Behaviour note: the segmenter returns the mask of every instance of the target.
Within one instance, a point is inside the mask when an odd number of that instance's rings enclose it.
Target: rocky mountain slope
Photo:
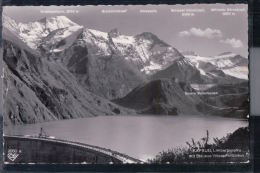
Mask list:
[[[84,29],[69,49],[60,54],[60,57],[63,57],[63,61],[68,67],[73,74],[77,77],[81,84],[93,92],[109,99],[119,98],[124,96],[137,86],[149,80],[149,76],[156,72],[169,66],[173,62],[181,56],[181,55],[178,51],[157,38],[156,36],[150,33],[145,33],[135,36],[128,36],[120,35],[117,30],[112,30],[111,32],[107,33],[89,29]],[[77,71],[83,68],[86,70],[80,72],[80,75]],[[74,58],[78,54],[81,58]],[[79,54],[85,54],[83,56]]]
[[[27,23],[18,23],[11,18],[5,15],[3,15],[3,27],[4,27],[10,31],[19,38],[27,44],[30,48],[34,49],[38,48],[39,45],[42,39],[48,36],[51,32],[55,31],[55,32],[61,29],[67,28],[69,30],[73,27],[75,31],[77,29],[75,28],[79,28],[83,27],[73,22],[66,17],[64,16],[49,17],[49,18],[46,17],[36,21]]]
[[[244,82],[242,83],[234,85],[232,84],[227,84],[223,85],[221,84],[213,86],[207,89],[206,92],[216,92],[219,94],[215,95],[201,95],[200,98],[207,104],[203,105],[199,105],[198,110],[204,113],[205,114],[215,114],[224,116],[229,117],[235,117],[246,118],[249,113],[249,109],[248,88],[248,82]]]
[[[196,90],[188,84],[181,82],[176,83],[174,79],[159,79],[147,83],[136,88],[126,96],[122,98],[113,100],[117,104],[133,109],[137,110],[138,113],[145,114],[172,115],[214,115],[227,117],[246,118],[249,113],[248,88],[247,82],[239,84],[235,86],[231,84],[229,85],[217,85],[209,87],[202,92],[201,90]],[[202,94],[204,93],[218,93],[216,94]]]
[[[139,71],[134,64],[127,62],[122,55],[118,53],[116,48],[112,44],[107,44],[107,51],[102,51],[95,46],[100,45],[97,43],[93,44],[90,40],[89,34],[89,30],[84,30],[78,37],[75,41],[70,48],[63,52],[64,53],[60,56],[63,57],[63,62],[68,68],[77,78],[80,84],[88,90],[101,96],[110,99],[117,98],[125,96],[125,95],[140,84],[146,81],[146,76]]]
[[[248,78],[248,63],[247,59],[239,55],[231,54],[225,54],[214,57],[201,57],[197,55],[185,55],[176,60],[168,67],[164,69],[157,72],[151,76],[152,79],[169,78],[169,79],[174,78],[181,82],[185,82],[201,84],[211,83],[218,84],[235,84],[239,83],[246,82]]]
[[[62,63],[52,61],[45,57],[40,56],[40,54],[21,42],[19,42],[19,39],[7,30],[3,30],[4,39],[3,43],[4,69],[4,114],[7,116],[3,119],[5,124],[14,124],[33,123],[61,119],[66,119],[84,117],[102,115],[131,114],[135,114],[135,111],[130,110],[114,104],[108,100],[87,91],[77,84],[77,80]]]
[[[196,108],[196,104],[199,104],[201,102],[199,97],[191,95],[186,97],[184,90],[179,83],[175,83],[174,81],[167,79],[158,79],[160,80],[155,80],[140,86],[136,88],[125,97],[123,98],[114,100],[114,102],[123,106],[131,108],[139,111],[139,113],[148,114],[160,114],[169,115],[190,114],[200,114]]]
[[[233,77],[236,78],[244,80],[248,80],[248,59],[239,55],[230,52],[226,52],[219,55],[211,57],[204,57],[192,54],[184,54],[185,57],[191,62],[203,73],[208,73],[208,75],[211,75],[216,76],[215,72],[217,71],[221,73],[222,71],[222,75],[228,75]]]

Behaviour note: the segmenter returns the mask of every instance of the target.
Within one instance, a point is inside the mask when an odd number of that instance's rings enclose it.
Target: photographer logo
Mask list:
[[[14,161],[16,160],[19,155],[20,155],[21,151],[16,149],[8,149],[8,153],[7,156],[9,160]]]

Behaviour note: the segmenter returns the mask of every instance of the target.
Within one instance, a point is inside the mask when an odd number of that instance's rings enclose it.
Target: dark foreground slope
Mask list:
[[[249,137],[250,135],[248,127],[242,127],[231,133],[221,138],[213,138],[213,142],[209,143],[209,134],[201,139],[202,140],[194,141],[192,138],[191,142],[187,142],[187,147],[169,149],[165,151],[160,152],[155,158],[150,160],[150,163],[158,164],[175,163],[190,163],[195,164],[210,163],[214,164],[219,163],[248,163],[250,159],[249,148],[250,148]],[[202,151],[206,149],[207,153]],[[190,157],[192,156],[198,156],[196,157]]]
[[[61,119],[65,119],[103,115],[126,114],[134,112],[118,106],[107,100],[85,90],[77,83],[77,79],[67,70],[62,63],[54,62],[46,57],[42,57],[10,33],[5,33],[6,40],[3,41],[3,48],[4,62],[3,66],[4,70],[4,103],[4,124],[23,124],[40,122]]]

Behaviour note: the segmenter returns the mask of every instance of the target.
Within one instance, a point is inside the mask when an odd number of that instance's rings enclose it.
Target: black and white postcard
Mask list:
[[[248,54],[248,6],[244,4],[188,4],[184,5],[122,5],[108,6],[104,5],[92,6],[3,6],[3,61],[2,72],[3,92],[4,164],[61,164],[174,164],[220,164],[249,163],[249,129]]]

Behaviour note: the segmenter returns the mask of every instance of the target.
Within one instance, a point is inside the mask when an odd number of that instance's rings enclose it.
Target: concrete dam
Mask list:
[[[49,137],[31,136],[4,136],[4,164],[49,164],[53,163],[60,164],[66,163],[65,164],[71,163],[76,164],[106,164],[139,163],[143,163],[139,160],[131,157],[125,154],[119,153],[119,152],[97,146],[91,145],[59,139]]]

